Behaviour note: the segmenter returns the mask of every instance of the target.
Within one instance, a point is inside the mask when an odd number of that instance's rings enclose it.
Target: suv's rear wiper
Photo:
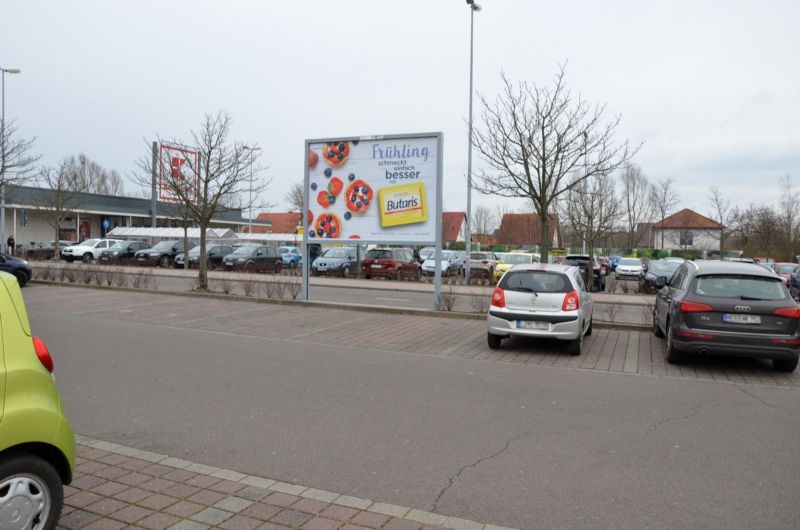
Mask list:
[[[742,300],[761,301],[765,301],[769,299],[760,298],[743,295],[741,295],[740,298]]]

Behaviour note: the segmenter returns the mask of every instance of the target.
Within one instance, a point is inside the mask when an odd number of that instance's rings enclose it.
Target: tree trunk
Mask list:
[[[208,277],[206,259],[206,223],[199,223],[200,231],[200,249],[198,273],[198,289],[204,291],[208,291]]]
[[[538,212],[540,220],[540,245],[541,263],[549,263],[549,252],[550,248],[549,233],[549,226],[546,208],[542,208],[540,207]]]
[[[184,246],[183,244],[184,252],[184,267],[183,265],[184,270],[189,270],[189,262],[188,249],[189,251],[188,242],[188,225],[184,222]]]

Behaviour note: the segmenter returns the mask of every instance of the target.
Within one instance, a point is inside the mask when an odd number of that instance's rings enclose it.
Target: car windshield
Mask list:
[[[682,263],[675,261],[655,261],[650,263],[649,270],[653,273],[664,276],[671,276],[674,272]]]
[[[245,245],[236,249],[233,253],[233,254],[240,255],[249,255],[253,254],[255,250],[259,246],[255,245]]]
[[[507,264],[513,264],[532,263],[531,256],[524,254],[507,254],[502,258],[502,263]]]
[[[694,291],[697,295],[747,300],[785,300],[789,296],[781,279],[757,276],[743,275],[730,275],[714,274],[699,276],[695,282]]]
[[[349,249],[345,248],[330,248],[323,253],[323,257],[331,259],[332,258],[347,258],[349,253]]]
[[[109,247],[109,250],[124,250],[127,248],[128,244],[127,242],[118,242],[113,244],[113,245]]]
[[[367,252],[365,259],[392,259],[392,255],[390,250],[376,249],[372,249]]]
[[[475,260],[481,260],[488,259],[487,254],[483,253],[478,253],[474,252],[470,254],[470,259]]]
[[[573,257],[568,257],[564,259],[563,263],[567,265],[587,266],[589,262],[589,257],[571,256]]]
[[[443,261],[447,261],[451,259],[456,257],[455,253],[451,251],[442,251],[441,254],[441,258]],[[428,258],[428,260],[434,260],[436,255],[432,254],[431,254]]]
[[[169,250],[172,248],[175,243],[175,241],[161,241],[151,248],[154,250],[162,251]]]
[[[642,266],[642,263],[640,259],[636,258],[623,258],[619,261],[618,265],[627,266]]]
[[[199,256],[201,247],[199,245],[190,249],[188,253],[189,256]],[[207,245],[206,248],[206,254],[208,254],[212,249],[217,247],[217,245]]]
[[[295,251],[294,247],[290,247],[282,246],[277,248],[278,252],[278,253],[283,254],[288,253],[292,253]]]
[[[432,255],[435,251],[435,248],[427,247],[422,249],[421,249],[419,254],[422,259],[426,259]]]
[[[100,240],[96,239],[89,239],[80,243],[81,246],[95,246],[98,242]]]
[[[541,271],[516,271],[512,270],[503,277],[499,285],[501,289],[513,291],[544,293],[566,293],[572,290],[571,285],[566,276],[560,273]]]
[[[774,267],[776,271],[776,272],[784,274],[791,274],[794,269],[795,269],[796,265],[794,264],[781,264],[779,265],[775,265]]]

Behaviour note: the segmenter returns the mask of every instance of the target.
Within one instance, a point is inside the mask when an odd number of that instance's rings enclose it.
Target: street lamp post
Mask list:
[[[5,241],[5,186],[6,178],[5,173],[6,159],[6,146],[7,134],[5,120],[5,74],[17,74],[21,73],[21,69],[12,68],[8,69],[4,68],[0,68],[2,80],[0,100],[2,100],[0,114],[0,138],[2,153],[2,166],[0,166],[0,248],[2,248],[2,242]],[[13,256],[13,249],[10,251]]]
[[[470,259],[471,247],[471,204],[472,182],[472,155],[473,133],[473,47],[474,25],[474,13],[481,10],[481,6],[472,0],[465,0],[470,9],[470,49],[469,86],[468,149],[468,156],[467,179],[468,183],[467,196],[466,229],[465,237],[466,245],[465,275],[468,283],[471,275]]]
[[[253,159],[255,155],[254,152],[262,149],[259,147],[254,147],[244,146],[243,149],[249,151],[250,151],[250,168],[249,191],[248,216],[248,233],[252,234],[252,221],[253,205],[252,201],[253,185],[254,172],[253,171]]]

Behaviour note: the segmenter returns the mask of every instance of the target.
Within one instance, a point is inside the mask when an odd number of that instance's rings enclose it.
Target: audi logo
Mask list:
[[[734,307],[734,310],[738,312],[750,312],[751,310],[751,306],[745,305],[738,305]]]

